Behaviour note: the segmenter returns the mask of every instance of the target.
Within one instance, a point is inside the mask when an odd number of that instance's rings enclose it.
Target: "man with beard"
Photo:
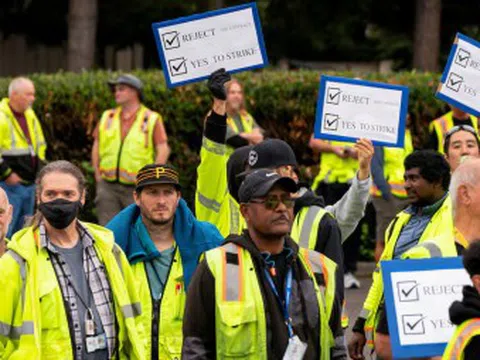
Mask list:
[[[456,331],[446,348],[443,356],[443,360],[478,360],[480,352],[480,243],[478,241],[471,244],[464,254],[463,259],[464,266],[471,278],[473,286],[465,286],[463,289],[463,297],[462,301],[457,301],[452,304],[449,311],[451,322],[457,326]]]
[[[6,234],[7,234],[12,215],[13,208],[9,203],[7,195],[4,190],[0,188],[0,257],[5,253],[6,247]]]
[[[136,287],[130,267],[124,254],[114,241],[112,232],[100,226],[79,221],[77,215],[85,202],[86,192],[86,180],[78,167],[66,161],[55,161],[45,166],[39,173],[37,179],[37,202],[39,211],[35,216],[32,225],[16,233],[8,245],[8,250],[0,259],[0,325],[0,359],[73,359],[77,360],[130,359],[144,359],[144,339],[140,323],[140,305],[137,300]]]
[[[451,205],[448,190],[450,179],[450,168],[443,156],[436,152],[430,150],[413,152],[405,160],[405,189],[411,205],[393,219],[386,231],[385,238],[385,248],[378,263],[373,275],[373,283],[368,294],[362,311],[353,329],[354,334],[349,344],[349,351],[352,359],[363,359],[363,350],[365,343],[374,346],[377,356],[383,360],[392,359],[392,354],[384,301],[383,286],[380,262],[397,259],[431,257],[438,256],[456,256],[457,252],[453,238],[449,241],[439,242],[430,241],[442,235],[453,233],[453,223]],[[423,245],[426,251],[417,251]]]
[[[171,166],[154,164],[143,167],[137,175],[134,196],[135,202],[114,217],[107,227],[114,232],[116,241],[125,252],[132,266],[143,311],[142,322],[146,331],[147,359],[169,359],[180,358],[182,342],[182,323],[187,288],[200,256],[204,252],[220,245],[223,239],[217,229],[209,223],[197,221],[181,196],[178,172]]]
[[[240,210],[248,228],[240,235],[230,235],[221,247],[207,252],[195,273],[188,293],[183,331],[184,339],[182,359],[219,359],[230,358],[263,360],[270,359],[347,359],[340,319],[341,307],[336,298],[335,285],[336,264],[321,254],[298,246],[288,235],[292,226],[294,201],[292,195],[298,190],[295,181],[272,170],[259,169],[246,176],[239,189]]]

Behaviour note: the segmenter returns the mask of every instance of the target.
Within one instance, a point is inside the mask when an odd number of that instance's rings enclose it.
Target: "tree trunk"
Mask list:
[[[442,0],[416,0],[416,10],[415,17],[416,17],[414,33],[414,41],[413,68],[426,71],[438,71],[438,65],[440,46],[441,11],[442,4]]]
[[[69,0],[68,28],[68,50],[67,59],[68,63],[67,67],[69,71],[79,71],[83,69],[90,69],[94,65],[95,57],[97,22],[97,17],[98,7],[97,0]]]

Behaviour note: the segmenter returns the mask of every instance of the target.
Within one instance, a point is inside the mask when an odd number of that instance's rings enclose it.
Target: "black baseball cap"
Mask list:
[[[295,154],[289,144],[282,140],[278,139],[268,139],[252,147],[254,148],[249,152],[248,164],[252,169],[271,168],[275,168],[288,165],[296,167],[297,165]]]
[[[146,186],[150,185],[163,184],[170,184],[175,186],[179,190],[181,189],[178,172],[176,170],[173,166],[165,164],[164,165],[156,164],[151,164],[143,167],[137,174],[135,186],[135,191],[139,192]]]
[[[246,176],[239,189],[239,199],[241,203],[246,203],[253,199],[266,196],[275,185],[279,185],[289,192],[294,193],[298,191],[297,185],[294,180],[288,177],[283,177],[274,171],[267,169],[260,169],[254,171]]]

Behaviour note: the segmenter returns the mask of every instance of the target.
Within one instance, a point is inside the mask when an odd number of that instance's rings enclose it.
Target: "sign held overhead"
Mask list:
[[[314,136],[321,139],[354,142],[360,138],[371,139],[374,145],[397,147],[403,147],[406,120],[408,104],[408,88],[404,86],[399,86],[331,76],[322,76],[320,80],[319,93],[317,104]]]
[[[458,32],[451,49],[447,64],[442,75],[441,82],[438,87],[436,95],[439,99],[443,100],[473,115],[480,116],[480,42],[470,38]]]
[[[218,10],[167,21],[151,24],[154,34],[167,85],[170,88],[206,79],[211,73],[220,68],[225,68],[228,72],[233,73],[266,66],[268,61],[256,2],[244,5]]]

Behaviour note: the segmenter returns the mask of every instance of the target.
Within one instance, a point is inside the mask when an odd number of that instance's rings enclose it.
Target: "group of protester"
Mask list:
[[[213,106],[205,120],[195,199],[195,215],[182,198],[178,171],[167,163],[170,151],[161,116],[142,105],[142,81],[131,75],[122,75],[111,83],[118,107],[104,112],[94,134],[92,158],[97,184],[96,205],[100,226],[77,219],[86,197],[86,180],[79,168],[65,160],[45,163],[45,142],[39,122],[31,108],[34,98],[34,84],[26,78],[15,78],[9,86],[9,97],[0,104],[0,194],[0,342],[0,357],[8,359],[235,359],[348,359],[362,359],[365,343],[373,346],[380,359],[392,359],[379,262],[373,276],[373,282],[363,310],[353,327],[354,335],[347,349],[344,330],[348,325],[343,289],[360,285],[353,275],[358,248],[358,226],[372,191],[380,226],[378,254],[381,260],[464,255],[464,262],[475,286],[464,288],[464,301],[452,305],[452,322],[461,325],[444,358],[471,360],[479,351],[480,320],[470,320],[480,312],[480,246],[474,242],[479,236],[480,159],[461,159],[478,157],[480,145],[475,122],[467,126],[457,110],[432,123],[432,134],[446,155],[431,150],[413,151],[410,133],[406,132],[405,149],[374,148],[370,141],[361,138],[355,145],[311,139],[310,147],[321,152],[321,170],[312,188],[299,179],[295,154],[287,143],[278,139],[264,139],[263,131],[245,109],[241,85],[222,69],[211,74],[207,85],[213,97]],[[22,223],[25,215],[32,215],[27,224]]]

